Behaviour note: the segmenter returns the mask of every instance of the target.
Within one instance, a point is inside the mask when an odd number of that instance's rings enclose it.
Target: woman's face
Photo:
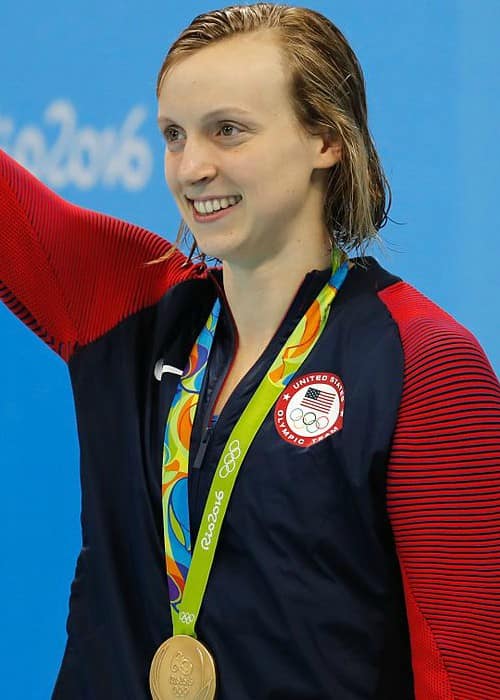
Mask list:
[[[321,136],[309,137],[296,124],[287,91],[287,84],[277,43],[272,34],[262,33],[236,36],[202,49],[178,62],[163,79],[159,99],[159,125],[166,138],[165,163],[166,180],[184,219],[193,233],[200,249],[208,255],[242,266],[253,266],[280,254],[284,247],[307,245],[313,235],[328,239],[323,222],[323,201],[328,169],[340,158],[340,146],[326,144]],[[241,201],[216,220],[199,220],[190,201],[200,198],[227,198],[231,196],[241,197]]]

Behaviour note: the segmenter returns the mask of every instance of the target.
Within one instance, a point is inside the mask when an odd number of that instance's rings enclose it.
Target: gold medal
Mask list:
[[[204,645],[194,638],[186,635],[177,635],[162,643],[156,652],[152,660],[149,679],[151,692],[153,700],[176,700],[180,698],[187,700],[211,700],[215,699],[216,675],[214,660]]]

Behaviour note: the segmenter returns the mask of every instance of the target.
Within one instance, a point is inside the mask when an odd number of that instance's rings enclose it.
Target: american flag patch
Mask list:
[[[335,393],[328,392],[313,388],[308,388],[301,402],[301,406],[325,413],[329,413],[335,398]]]

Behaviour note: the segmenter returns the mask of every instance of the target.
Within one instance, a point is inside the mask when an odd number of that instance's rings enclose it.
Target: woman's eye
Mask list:
[[[241,131],[240,130],[237,126],[230,124],[226,124],[221,127],[221,131],[225,129],[236,129],[237,131]],[[227,134],[227,133],[225,135],[229,136],[233,136],[236,134]]]
[[[177,143],[180,139],[179,134],[179,130],[174,127],[168,127],[164,130],[164,134],[165,140],[169,143]],[[223,124],[220,129],[220,132],[224,132],[223,135],[229,137],[235,136],[234,130],[239,132],[242,130],[240,128],[232,124]],[[227,130],[233,130],[233,133],[227,133]]]
[[[174,128],[170,127],[164,130],[164,136],[167,142],[172,142],[176,140],[173,136],[172,138],[172,131],[174,134],[178,133],[178,130]]]

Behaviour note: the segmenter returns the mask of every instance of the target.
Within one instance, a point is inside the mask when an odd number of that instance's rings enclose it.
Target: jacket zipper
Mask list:
[[[213,393],[202,427],[202,438],[196,455],[192,465],[192,470],[199,470],[202,465],[212,436],[215,428],[213,422],[214,408],[234,363],[239,344],[238,335],[236,325],[225,295],[223,287],[219,284],[217,278],[213,275],[211,275],[213,281],[218,290],[228,314],[233,332],[233,350],[231,360],[225,371],[219,379]]]
[[[198,470],[203,462],[213,430],[213,427],[209,425],[204,430],[202,439],[192,466],[192,470]]]

